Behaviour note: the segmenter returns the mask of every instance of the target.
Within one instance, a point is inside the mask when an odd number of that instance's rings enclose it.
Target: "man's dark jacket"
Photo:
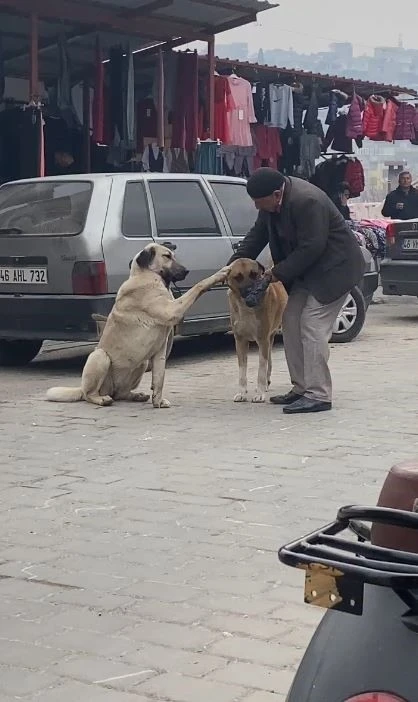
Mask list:
[[[407,193],[399,187],[398,187],[387,195],[382,211],[382,216],[394,219],[405,220],[418,218],[418,191],[412,186]],[[403,208],[398,210],[395,206],[399,203],[403,203]]]
[[[289,292],[296,281],[323,304],[331,303],[350,291],[361,279],[364,273],[365,265],[361,249],[355,237],[335,205],[323,191],[304,180],[292,177],[286,179],[284,196],[280,214],[276,215],[260,211],[256,223],[240,244],[230,262],[239,258],[256,259],[268,244],[275,266],[273,270],[274,278],[282,282]]]

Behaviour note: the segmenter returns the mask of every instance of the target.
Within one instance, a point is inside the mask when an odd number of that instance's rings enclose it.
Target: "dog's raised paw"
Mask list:
[[[145,403],[149,401],[151,395],[140,392],[136,393],[132,392],[134,393],[131,393],[131,397],[132,401],[141,403]]]
[[[234,397],[234,402],[239,403],[247,402],[247,395],[248,394],[239,392]]]
[[[153,401],[153,404],[154,408],[161,409],[166,409],[171,407],[171,405],[169,401],[165,399],[163,399],[159,402],[157,401]]]
[[[265,395],[263,394],[257,394],[252,398],[252,402],[255,403],[264,403],[265,401]]]

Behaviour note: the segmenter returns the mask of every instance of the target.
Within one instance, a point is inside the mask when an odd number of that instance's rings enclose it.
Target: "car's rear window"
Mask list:
[[[50,235],[71,236],[81,233],[84,228],[90,203],[93,186],[91,182],[83,181],[61,181],[40,181],[28,183],[13,183],[7,184],[0,188],[0,237],[22,235]]]

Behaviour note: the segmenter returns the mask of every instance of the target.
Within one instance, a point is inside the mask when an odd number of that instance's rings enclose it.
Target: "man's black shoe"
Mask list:
[[[287,414],[310,413],[314,413],[328,411],[332,409],[332,402],[319,401],[309,398],[303,397],[288,406],[284,407],[283,412]]]
[[[290,405],[298,400],[302,398],[302,396],[296,393],[293,390],[288,393],[284,395],[279,395],[270,397],[270,402],[277,405]]]

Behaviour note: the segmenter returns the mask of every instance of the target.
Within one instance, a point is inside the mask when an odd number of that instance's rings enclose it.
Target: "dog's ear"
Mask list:
[[[258,266],[259,270],[259,272],[263,275],[265,272],[265,268],[261,263],[257,261]]]
[[[148,269],[152,263],[155,257],[156,253],[155,247],[151,246],[151,247],[143,249],[136,258],[135,261],[139,268],[144,269]]]

